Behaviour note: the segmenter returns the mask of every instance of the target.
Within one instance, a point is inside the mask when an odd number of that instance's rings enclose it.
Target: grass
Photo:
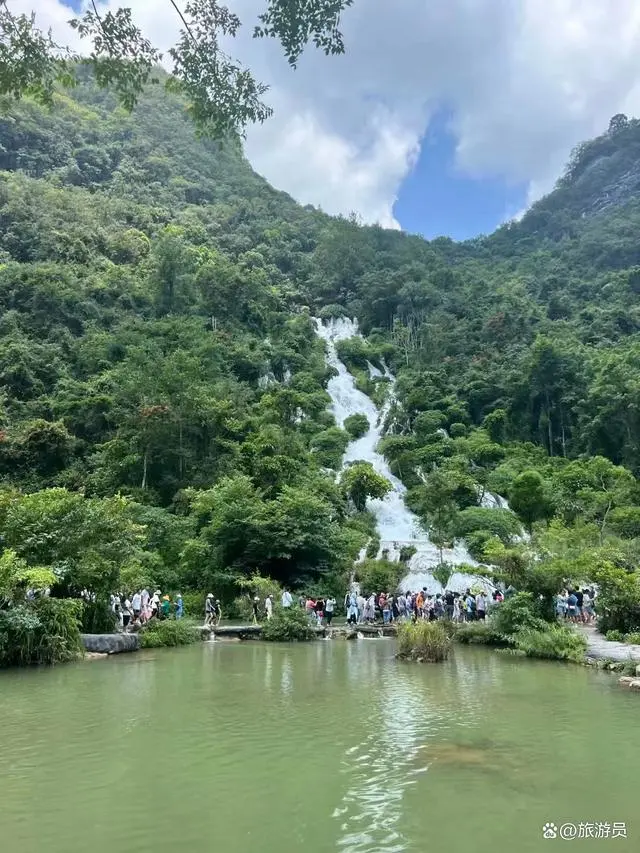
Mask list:
[[[438,622],[418,621],[398,624],[398,657],[406,659],[416,660],[420,662],[440,662],[447,659],[451,650],[452,642],[447,632],[442,624]]]
[[[153,619],[142,627],[139,634],[141,648],[177,647],[197,642],[200,638],[200,632],[197,626],[183,620],[161,620]]]

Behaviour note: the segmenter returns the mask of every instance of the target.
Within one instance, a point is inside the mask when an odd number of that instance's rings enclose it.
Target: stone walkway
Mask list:
[[[591,658],[611,660],[621,662],[632,660],[640,662],[640,645],[634,645],[610,641],[606,640],[604,636],[598,633],[594,626],[578,626],[578,630],[584,634],[588,642],[587,656]]]

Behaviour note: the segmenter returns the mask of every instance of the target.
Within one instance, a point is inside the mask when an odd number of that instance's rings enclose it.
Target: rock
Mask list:
[[[634,679],[628,685],[630,689],[635,690],[640,690],[640,679]]]
[[[345,639],[349,640],[353,640],[357,639],[357,631],[350,631],[346,634]]]
[[[138,634],[120,633],[116,634],[82,634],[81,637],[82,644],[87,652],[106,654],[114,654],[126,652],[137,651],[140,647]]]
[[[634,677],[630,676],[623,676],[619,678],[619,683],[621,684],[625,684],[629,685],[630,684],[635,680]]]

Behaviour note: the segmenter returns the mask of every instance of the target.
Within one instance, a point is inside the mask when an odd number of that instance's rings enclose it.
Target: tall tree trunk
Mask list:
[[[148,460],[149,452],[149,447],[148,444],[145,448],[145,451],[143,461],[143,474],[141,486],[143,490],[147,489]]]

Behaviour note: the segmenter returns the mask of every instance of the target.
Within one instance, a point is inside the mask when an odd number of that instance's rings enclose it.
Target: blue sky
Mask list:
[[[362,221],[432,236],[447,235],[460,240],[490,231],[551,189],[575,145],[604,131],[615,112],[640,115],[640,2],[634,0],[356,0],[341,18],[347,53],[327,59],[321,51],[307,50],[293,73],[276,42],[251,38],[253,25],[267,0],[225,0],[245,23],[232,43],[223,46],[270,88],[266,98],[275,111],[269,122],[248,128],[245,150],[250,162],[272,185],[331,214],[359,214]],[[136,23],[165,56],[178,37],[180,22],[168,0],[108,0],[111,8],[122,4],[132,9]],[[34,10],[43,29],[51,27],[57,40],[68,39],[69,5],[78,6],[81,0],[11,0],[17,11]]]
[[[421,150],[417,162],[401,184],[393,212],[403,230],[430,238],[445,236],[460,240],[491,232],[500,224],[523,209],[526,203],[527,187],[526,183],[510,183],[499,178],[476,179],[464,175],[455,165],[456,138],[448,131],[448,115],[443,111],[432,119],[429,129],[421,141]]]

